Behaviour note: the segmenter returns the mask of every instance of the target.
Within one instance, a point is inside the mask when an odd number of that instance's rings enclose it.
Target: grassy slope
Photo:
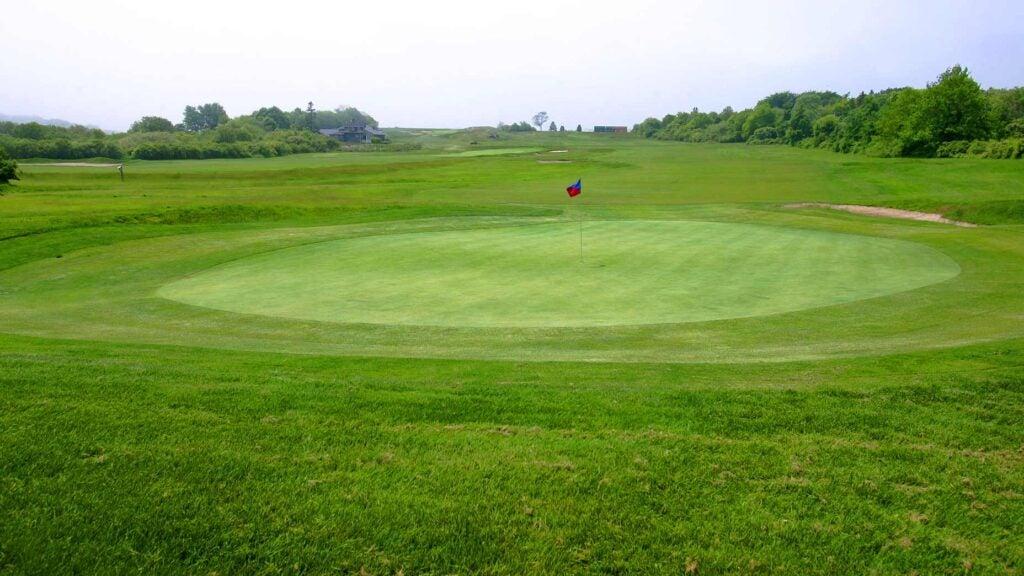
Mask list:
[[[50,573],[65,571],[385,573],[664,572],[836,573],[1019,572],[1024,564],[1023,347],[1019,290],[1024,244],[1015,225],[972,230],[871,220],[844,214],[778,211],[776,203],[801,200],[872,203],[918,208],[951,206],[985,215],[1024,199],[1021,165],[997,161],[883,161],[777,148],[695,147],[590,137],[541,135],[497,147],[571,148],[569,165],[537,164],[531,156],[440,157],[429,150],[405,155],[315,155],[260,161],[129,164],[126,185],[101,175],[34,166],[0,201],[0,237],[20,236],[0,242],[0,331],[75,336],[79,341],[0,335],[0,571]],[[766,364],[561,363],[330,357],[222,350],[226,348],[333,352],[392,347],[402,334],[172,313],[143,293],[201,265],[289,244],[288,236],[415,226],[470,227],[509,217],[558,217],[564,204],[558,189],[584,174],[585,208],[591,217],[704,219],[850,232],[912,240],[949,254],[964,270],[953,283],[884,300],[879,308],[843,307],[745,322],[706,323],[676,332],[621,332],[597,338],[576,334],[592,350],[653,350],[653,357],[672,355],[681,343],[712,343],[697,356],[709,360],[778,348],[797,358],[800,347],[819,347],[823,360]],[[440,334],[452,351],[518,346],[539,360],[551,347],[567,346],[561,333],[512,339],[474,332]],[[832,357],[843,341],[872,356]],[[434,138],[444,155],[464,151],[455,140]],[[404,351],[425,345],[414,333]]]

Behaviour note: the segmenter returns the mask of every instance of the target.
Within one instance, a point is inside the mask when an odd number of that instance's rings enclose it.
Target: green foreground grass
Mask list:
[[[749,366],[516,364],[487,362],[317,358],[4,338],[2,447],[3,477],[0,559],[14,572],[109,572],[406,573],[681,573],[694,561],[703,573],[948,573],[952,572],[1015,573],[1024,561],[1019,532],[1024,513],[1022,341],[879,360],[783,365],[752,370]]]
[[[522,136],[479,150],[453,134],[424,133],[425,150],[404,154],[307,155],[267,160],[129,163],[125,184],[110,174],[31,165],[0,202],[0,572],[19,573],[517,574],[522,573],[1022,573],[1024,561],[1024,235],[1018,208],[1024,200],[1024,167],[1012,162],[878,160],[780,148],[683,145],[571,134]],[[431,264],[485,270],[426,242],[401,245],[400,239],[492,239],[507,232],[566,228],[579,215],[613,229],[764,230],[765,236],[735,240],[770,252],[775,238],[850,239],[853,273],[875,261],[916,278],[898,250],[871,260],[871,247],[898,247],[957,267],[935,284],[898,286],[865,299],[746,318],[600,326],[475,326],[453,305],[441,327],[342,318],[276,318],[185,304],[160,296],[176,282],[221,282],[213,274],[276,258],[300,280],[323,278],[323,260],[301,260],[313,250],[357,246],[371,293],[373,255],[406,251],[411,263],[441,253]],[[779,207],[793,201],[858,203],[955,212],[989,225],[973,229]],[[771,291],[771,258],[751,263],[743,295]],[[584,196],[569,210],[561,188],[584,175]],[[810,286],[831,279],[812,277],[827,258],[802,270]],[[853,274],[850,289],[878,284]],[[742,266],[741,254],[730,254],[723,268]],[[618,310],[627,320],[644,312]]]

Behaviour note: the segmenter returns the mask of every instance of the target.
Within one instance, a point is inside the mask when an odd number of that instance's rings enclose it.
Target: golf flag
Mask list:
[[[570,197],[574,197],[580,194],[582,190],[581,187],[581,178],[577,182],[569,186],[566,190]]]

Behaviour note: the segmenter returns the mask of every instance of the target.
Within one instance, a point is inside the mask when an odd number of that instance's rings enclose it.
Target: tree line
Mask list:
[[[692,111],[666,115],[663,119],[649,118],[633,127],[633,133],[649,138],[695,142],[745,142],[749,144],[784,144],[806,148],[819,148],[846,153],[862,153],[885,157],[950,157],[1021,158],[1024,154],[1024,87],[983,90],[965,68],[958,65],[946,70],[924,89],[902,88],[860,94],[854,97],[833,92],[776,93],[761,100],[752,108],[736,112],[730,106],[719,112]]]
[[[532,132],[542,130],[549,117],[548,112],[542,111],[535,114],[532,118],[532,125],[524,121],[509,123],[499,122],[497,126],[498,130],[510,132]],[[552,121],[548,127],[548,131],[553,132],[566,132],[564,125],[559,125]],[[576,128],[576,132],[582,132],[582,126],[578,124]]]
[[[335,128],[357,122],[376,128],[379,124],[373,117],[353,107],[342,107],[325,111],[314,110],[311,103],[305,110],[300,108],[287,112],[277,107],[261,108],[247,115],[230,118],[220,103],[185,106],[181,123],[176,124],[165,118],[154,116],[146,116],[133,123],[126,133],[107,134],[101,130],[82,126],[60,127],[34,123],[18,124],[0,121],[0,149],[15,158],[77,159],[100,158],[123,159],[130,158],[146,160],[269,157],[308,152],[323,152],[343,148],[342,144],[315,131],[324,128]]]

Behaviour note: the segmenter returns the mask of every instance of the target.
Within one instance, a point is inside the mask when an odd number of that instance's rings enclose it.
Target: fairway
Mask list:
[[[180,302],[232,312],[343,323],[484,327],[575,327],[694,322],[767,315],[852,302],[919,288],[957,276],[959,265],[939,251],[919,244],[891,239],[771,226],[687,221],[590,221],[533,224],[472,230],[377,235],[317,242],[232,261],[164,286],[157,294]]]
[[[1024,564],[1024,225],[1024,164],[1007,161],[881,159],[785,147],[684,144],[586,134],[527,134],[469,144],[474,135],[440,132],[407,137],[424,148],[402,152],[300,154],[268,159],[128,162],[124,183],[115,171],[30,165],[0,200],[0,573],[296,574],[903,574],[1018,573]],[[795,202],[871,205],[951,214],[978,227],[866,216],[817,207],[785,208]],[[584,195],[569,201],[563,187],[583,176]],[[550,150],[573,164],[539,164]]]

